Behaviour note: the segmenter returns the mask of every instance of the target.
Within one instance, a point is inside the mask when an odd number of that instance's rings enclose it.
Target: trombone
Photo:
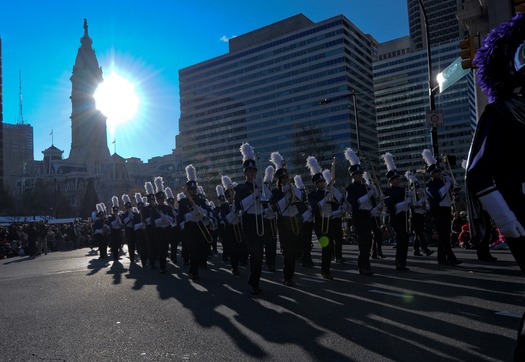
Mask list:
[[[198,226],[204,238],[206,239],[207,243],[211,244],[213,242],[213,238],[210,232],[204,223],[204,219],[205,217],[202,212],[200,208],[195,202],[188,190],[188,200],[191,202],[193,211],[194,210],[196,210],[199,215],[200,219],[201,220],[197,222],[197,226]]]
[[[331,204],[334,200],[334,195],[335,173],[335,164],[337,158],[333,157],[331,168],[331,175],[330,194],[330,198],[324,206],[323,206],[321,214],[321,232],[324,234],[328,234],[330,222],[331,215],[327,215],[331,212]],[[326,207],[330,206],[330,212],[327,210],[325,210],[325,205]],[[326,188],[325,190],[325,198],[326,196]]]

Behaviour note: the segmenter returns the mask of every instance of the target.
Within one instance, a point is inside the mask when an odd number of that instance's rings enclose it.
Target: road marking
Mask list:
[[[509,312],[503,311],[499,312],[494,313],[497,315],[512,317],[516,318],[521,319],[523,315],[521,314]]]
[[[405,294],[397,293],[383,291],[377,290],[369,290],[369,292],[393,296],[397,297],[404,298],[408,295]]]

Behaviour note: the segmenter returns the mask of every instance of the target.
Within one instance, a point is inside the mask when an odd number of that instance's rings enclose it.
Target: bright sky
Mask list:
[[[227,39],[262,27],[300,13],[317,22],[343,14],[364,32],[368,33],[381,42],[408,35],[407,0],[195,0],[191,1],[173,0],[81,0],[18,0],[0,2],[0,36],[2,40],[3,80],[3,119],[5,123],[18,123],[20,111],[20,72],[22,82],[23,120],[34,127],[34,148],[36,161],[42,159],[42,151],[51,145],[53,132],[54,145],[64,151],[64,157],[68,157],[71,144],[71,84],[69,80],[83,33],[83,19],[87,17],[89,34],[105,79],[114,72],[122,79],[129,81],[139,100],[136,113],[130,120],[108,129],[108,147],[123,157],[139,157],[145,162],[152,157],[170,154],[175,145],[180,113],[179,98],[178,70],[228,53]]]

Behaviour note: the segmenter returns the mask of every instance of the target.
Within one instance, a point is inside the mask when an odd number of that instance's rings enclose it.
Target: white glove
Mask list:
[[[449,176],[447,175],[445,175],[444,177],[445,187],[447,188],[447,192],[449,188],[450,190],[451,184],[451,180]]]
[[[508,205],[499,191],[495,191],[478,198],[484,208],[500,229],[500,231],[504,236],[512,238],[517,238],[521,236],[525,236],[525,230],[517,219],[515,215],[510,209]]]

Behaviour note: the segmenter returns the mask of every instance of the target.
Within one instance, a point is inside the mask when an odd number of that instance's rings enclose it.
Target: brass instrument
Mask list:
[[[257,176],[255,182],[253,182],[253,191],[255,196],[254,199],[255,216],[256,226],[256,234],[260,237],[264,236],[264,220],[262,199],[264,195],[262,186],[263,186],[262,174],[259,171]],[[256,157],[257,169],[260,170],[260,166],[259,164],[260,156],[257,152]],[[256,188],[257,184],[261,185],[259,199],[257,197]]]
[[[335,173],[335,165],[336,159],[334,156],[332,161],[331,168],[331,173],[330,194],[330,199],[327,201],[331,208],[331,204],[334,200],[334,195]],[[328,234],[330,222],[331,215],[328,215],[328,217],[325,217],[324,212],[324,206],[321,213],[321,232],[324,234]],[[326,194],[326,189],[325,191],[325,196]]]
[[[299,235],[300,231],[300,227],[299,222],[297,215],[297,214],[292,216],[290,213],[290,218],[291,230],[294,236],[295,235]],[[289,176],[288,178],[288,183],[290,187],[289,191],[290,191],[291,195],[290,202],[288,208],[292,205],[296,205],[299,201],[296,196],[293,187],[294,187],[290,180]],[[282,163],[283,168],[287,170],[285,161],[283,158]]]
[[[231,223],[234,232],[234,236],[237,243],[238,243],[242,242],[242,221],[240,221],[236,223]],[[229,196],[230,211],[233,213],[236,213],[234,199],[235,201],[235,189],[232,184],[229,187],[230,191]]]
[[[202,234],[208,243],[212,243],[213,242],[213,238],[210,231],[208,229],[204,223],[204,219],[205,217],[202,212],[200,208],[195,202],[188,190],[187,195],[187,197],[189,201],[190,201],[192,205],[192,209],[197,211],[202,222],[197,222],[197,226],[198,226]]]

